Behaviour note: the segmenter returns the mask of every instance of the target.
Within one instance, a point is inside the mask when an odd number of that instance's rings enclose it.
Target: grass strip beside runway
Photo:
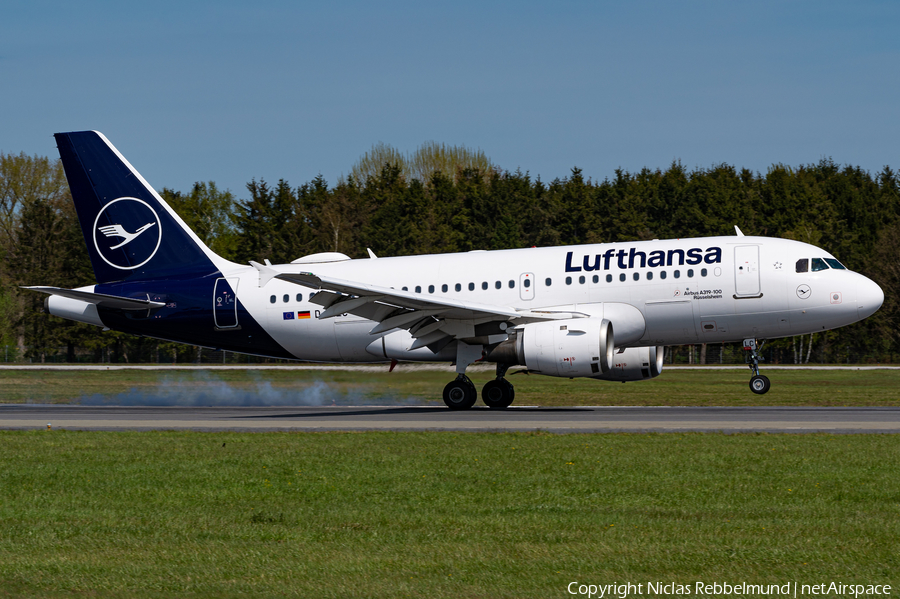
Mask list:
[[[431,371],[381,372],[337,371],[219,370],[199,368],[195,371],[151,371],[129,370],[94,371],[0,370],[0,403],[59,403],[86,402],[131,405],[442,405],[441,390],[453,377],[452,373]],[[521,374],[508,377],[516,388],[516,405],[570,406],[585,405],[638,406],[900,406],[900,370],[769,370],[773,389],[765,395],[755,395],[748,390],[749,370],[693,370],[672,368],[655,379],[627,384],[586,379],[567,379]],[[479,390],[493,375],[481,371],[471,376]]]
[[[0,596],[183,597],[291,596],[296,597],[563,597],[570,581],[599,584],[630,581],[808,583],[833,580],[899,586],[900,493],[896,480],[900,457],[900,438],[893,435],[723,435],[719,434],[593,435],[415,433],[88,433],[56,431],[0,433]]]

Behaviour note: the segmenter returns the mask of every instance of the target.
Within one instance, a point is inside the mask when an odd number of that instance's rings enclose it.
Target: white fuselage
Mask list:
[[[591,313],[594,306],[612,302],[632,305],[642,312],[646,325],[643,336],[629,346],[649,346],[738,341],[747,338],[774,338],[823,331],[861,320],[879,308],[884,297],[878,285],[862,275],[842,268],[797,272],[797,260],[834,259],[828,252],[805,243],[765,237],[735,236],[493,251],[278,265],[272,268],[284,273],[301,271],[437,297],[449,297],[516,309],[561,309]],[[322,307],[310,301],[311,289],[274,278],[261,286],[258,270],[235,264],[223,271],[246,309],[278,343],[298,359],[318,361],[369,361],[384,360],[366,349],[376,338],[368,333],[377,323],[351,314],[318,320]],[[310,317],[285,319],[285,312],[310,312]]]

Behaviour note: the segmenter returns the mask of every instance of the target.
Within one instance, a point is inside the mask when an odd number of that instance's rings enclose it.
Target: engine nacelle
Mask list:
[[[488,360],[524,364],[529,370],[552,376],[569,377],[589,377],[608,372],[613,366],[615,341],[612,323],[608,319],[592,318],[579,318],[528,324],[516,329],[515,336],[497,348],[501,352],[492,352]],[[502,354],[512,354],[507,357]]]
[[[55,295],[51,295],[45,298],[44,303],[45,311],[55,316],[75,321],[98,326],[105,327],[99,316],[98,310],[95,304],[75,299]]]
[[[638,381],[656,377],[661,373],[663,366],[663,346],[653,346],[649,347],[639,347],[627,348],[621,353],[616,353],[614,357],[613,366],[608,372],[595,375],[592,378],[615,381]]]

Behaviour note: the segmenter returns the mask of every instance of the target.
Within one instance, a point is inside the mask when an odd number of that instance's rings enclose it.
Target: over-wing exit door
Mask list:
[[[520,291],[520,298],[527,301],[534,299],[534,292],[535,282],[533,273],[524,273],[520,275],[519,287]]]
[[[237,304],[234,289],[237,287],[239,279],[235,278],[230,280],[223,278],[219,278],[216,282],[213,295],[214,315],[214,320],[216,328],[232,328],[237,327],[238,323],[237,316]]]

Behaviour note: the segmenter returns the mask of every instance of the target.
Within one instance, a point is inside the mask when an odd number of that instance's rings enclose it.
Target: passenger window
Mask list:
[[[428,288],[428,292],[430,293],[434,293],[435,289],[434,285],[429,285]]]
[[[826,258],[825,261],[831,268],[841,270],[846,270],[846,267],[837,260],[832,258]]]
[[[470,291],[474,291],[475,287],[475,286],[474,282],[470,282],[468,285],[468,290]]]
[[[666,271],[661,271],[660,274],[660,278],[664,280],[665,279],[667,278],[667,274]]]
[[[547,287],[551,286],[552,282],[552,279],[550,278],[546,278],[545,280],[545,284]]]
[[[633,273],[633,279],[634,281],[638,281],[639,279],[639,274],[640,273],[637,272]]]
[[[693,269],[688,269],[687,271],[687,275],[689,278],[693,277],[694,273]]]
[[[579,278],[579,282],[580,284],[584,284],[586,280],[584,276],[580,276]]]
[[[448,286],[447,284],[443,284],[441,289],[443,293],[446,293],[448,290]]]
[[[607,274],[606,277],[606,282],[608,283],[612,282],[613,278],[611,274]]]
[[[620,282],[624,282],[626,279],[626,275],[623,273],[621,273],[619,277]]]
[[[680,278],[680,270],[675,270],[673,274],[674,278]]]
[[[572,283],[572,278],[569,276],[567,276],[565,280],[566,285],[571,285]]]
[[[461,285],[462,284],[457,283],[456,285],[455,283],[455,290],[456,292],[460,292],[462,288]]]
[[[403,287],[402,288],[403,291],[408,291],[408,287],[405,286]]]
[[[284,303],[288,303],[289,301],[289,296],[288,294],[284,294],[283,297],[283,301]]]
[[[487,290],[488,288],[488,284],[486,281],[482,283],[482,288],[483,290]]]
[[[498,290],[502,288],[502,284],[499,280],[495,282],[495,289],[499,289]]]
[[[523,283],[524,287],[526,288],[530,288],[531,282],[530,284],[530,279],[526,278]]]
[[[272,304],[276,303],[277,299],[275,295],[271,295],[270,298],[270,303],[272,303]]]
[[[415,288],[415,292],[417,293],[421,293],[421,286],[416,286]]]
[[[700,270],[701,277],[706,277],[708,273],[707,269],[705,268],[704,268]]]
[[[647,280],[652,280],[653,278],[653,273],[652,271],[648,271],[646,275]]]
[[[595,284],[599,282],[599,276],[597,275],[593,275],[592,280],[593,283]]]
[[[796,263],[796,273],[804,273],[808,272],[809,264],[809,260],[805,258],[799,259]]]
[[[302,297],[303,299],[302,293],[298,293],[297,295],[296,293],[296,300],[297,302],[301,302],[303,301]]]
[[[829,268],[823,259],[819,258],[812,258],[811,270],[814,272],[825,270]]]
[[[510,280],[508,283],[509,288],[511,289],[515,288],[515,282],[514,280]]]

